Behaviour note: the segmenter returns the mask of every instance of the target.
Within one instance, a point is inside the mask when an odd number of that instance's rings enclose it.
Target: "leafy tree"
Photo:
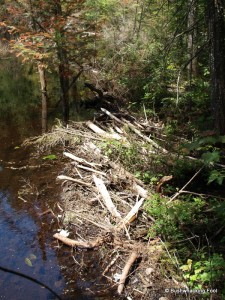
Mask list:
[[[55,70],[58,74],[59,82],[61,93],[61,99],[63,106],[63,114],[65,123],[68,119],[69,115],[69,90],[76,82],[84,68],[84,64],[88,62],[93,53],[89,43],[93,39],[87,30],[91,30],[92,26],[83,18],[85,11],[83,1],[50,0],[46,1],[40,0],[35,1],[31,0],[15,1],[5,0],[5,7],[8,13],[5,17],[5,21],[4,25],[8,27],[8,31],[12,34],[17,33],[17,39],[11,39],[11,44],[12,48],[17,54],[23,58],[23,62],[31,61],[42,67],[42,69]]]

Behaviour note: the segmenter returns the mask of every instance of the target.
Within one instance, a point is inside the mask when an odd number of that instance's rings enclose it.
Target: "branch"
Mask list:
[[[104,241],[103,238],[98,237],[96,240],[87,242],[79,241],[74,240],[63,236],[58,233],[57,233],[53,235],[53,237],[59,240],[65,244],[72,247],[77,247],[91,249],[99,246],[102,245],[103,241]]]
[[[138,257],[138,253],[135,251],[136,252],[132,252],[122,272],[119,283],[117,291],[119,295],[120,294],[121,294],[124,288],[125,282],[128,275],[130,269],[135,261]]]
[[[202,170],[204,167],[204,166],[200,168],[188,182],[176,193],[175,194],[167,203],[167,204],[171,202],[181,194],[184,190],[193,180]]]

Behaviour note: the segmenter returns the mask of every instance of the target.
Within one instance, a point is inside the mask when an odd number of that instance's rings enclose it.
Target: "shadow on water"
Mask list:
[[[57,251],[56,243],[52,239],[52,233],[58,224],[46,215],[40,214],[49,207],[47,201],[54,201],[50,198],[40,197],[31,192],[28,199],[18,198],[18,193],[25,180],[29,182],[29,177],[36,176],[36,181],[43,185],[46,180],[45,176],[49,176],[49,169],[44,175],[42,170],[37,174],[33,174],[28,170],[18,170],[8,166],[21,165],[26,165],[30,152],[19,147],[20,143],[27,137],[36,135],[41,133],[40,113],[36,113],[39,105],[39,89],[28,70],[21,69],[17,62],[7,62],[0,65],[0,168],[0,266],[25,274],[38,280],[48,286],[58,294],[63,295],[68,281],[74,281],[74,291],[70,294],[69,298],[62,296],[63,299],[76,299],[80,300],[97,299],[92,297],[82,295],[81,290],[86,287],[90,286],[90,282],[81,282],[76,278],[70,278],[73,274],[75,270],[67,274],[67,278],[62,270],[66,268],[66,258],[62,259]],[[21,300],[56,299],[52,293],[38,284],[16,275],[0,270],[0,299]],[[55,182],[56,174],[54,173],[51,180]],[[57,194],[51,194],[56,202]],[[67,258],[71,250],[68,248]]]

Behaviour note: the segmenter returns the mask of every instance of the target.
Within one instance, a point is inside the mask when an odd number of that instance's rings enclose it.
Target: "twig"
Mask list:
[[[98,137],[93,136],[95,135],[90,136],[92,135],[88,135],[85,133],[75,131],[63,129],[64,128],[55,128],[55,131],[59,131],[64,132],[68,134],[71,134],[75,136],[80,136],[84,138],[93,139],[98,141],[102,141],[104,140]]]
[[[207,197],[205,198],[211,197],[223,200],[225,200],[225,198],[223,198],[223,197],[210,194],[198,193],[190,191],[184,190],[179,193],[182,193],[196,195],[202,197]]]
[[[118,258],[119,258],[120,254],[121,253],[117,253],[117,254],[110,263],[110,265],[109,263],[103,272],[102,275],[104,276],[107,271],[108,273],[108,271],[115,263]]]
[[[204,167],[203,165],[192,177],[180,190],[176,193],[175,194],[167,203],[167,204],[173,201],[176,197],[180,195],[183,191],[193,180],[202,170]]]

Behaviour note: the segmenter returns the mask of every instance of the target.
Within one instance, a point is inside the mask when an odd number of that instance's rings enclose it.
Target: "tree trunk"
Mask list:
[[[59,69],[59,76],[61,92],[61,96],[63,115],[63,120],[65,125],[68,122],[69,118],[69,73],[67,52],[65,48],[65,36],[64,32],[63,25],[62,25],[57,28],[56,33],[57,54],[59,62],[58,71]],[[61,0],[55,0],[54,11],[55,16],[60,18],[58,19],[60,20],[63,15],[62,9]]]
[[[60,59],[59,70],[59,76],[61,92],[62,109],[63,113],[63,120],[65,124],[68,122],[69,118],[69,79],[67,74],[67,68],[61,59],[60,55],[58,53],[59,61]]]
[[[190,31],[188,35],[187,45],[189,58],[190,62],[187,67],[188,71],[188,76],[191,83],[192,77],[197,75],[197,63],[198,65],[196,54],[197,47],[196,46],[197,34],[197,30],[195,26],[196,20],[196,13],[197,5],[196,0],[189,0],[189,5],[188,22],[187,26]]]
[[[225,33],[224,10],[224,6],[223,1],[217,0],[208,0],[207,3],[208,25],[208,31],[210,46],[210,56],[211,78],[211,100],[214,120],[215,124],[215,128],[218,134],[225,135]]]
[[[46,132],[47,130],[47,109],[48,101],[47,86],[45,72],[45,70],[42,64],[40,64],[42,63],[38,64],[38,69],[40,81],[41,86],[42,102],[42,133]]]

